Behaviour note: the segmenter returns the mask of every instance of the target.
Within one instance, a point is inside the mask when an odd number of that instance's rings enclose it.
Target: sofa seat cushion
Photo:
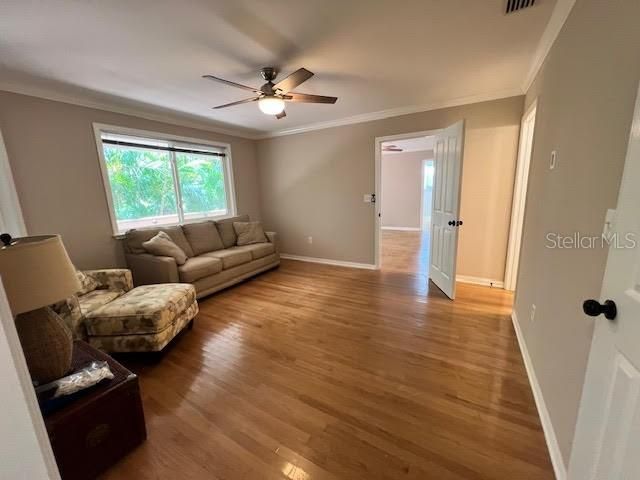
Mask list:
[[[204,254],[201,256],[211,257],[222,261],[222,268],[226,270],[245,263],[251,262],[253,258],[250,251],[242,249],[245,247],[235,247]]]
[[[196,300],[195,288],[191,284],[170,283],[166,284],[148,285],[137,287],[108,304],[90,312],[85,321],[88,336],[132,335],[149,334],[161,332],[170,327],[180,315],[188,309]]]
[[[122,290],[102,289],[97,289],[83,295],[78,296],[78,302],[82,316],[86,316],[93,311],[107,304],[120,297],[126,293]]]
[[[260,243],[241,246],[234,247],[230,250],[238,251],[242,251],[249,252],[254,260],[265,257],[274,253],[275,253],[275,246],[268,242],[266,243]]]
[[[182,265],[177,267],[180,281],[190,283],[207,276],[213,275],[220,272],[223,269],[222,260],[207,256],[199,256],[190,258]]]
[[[205,222],[192,223],[183,225],[183,231],[192,248],[195,255],[200,255],[204,253],[223,249],[224,245],[214,221],[203,221]]]

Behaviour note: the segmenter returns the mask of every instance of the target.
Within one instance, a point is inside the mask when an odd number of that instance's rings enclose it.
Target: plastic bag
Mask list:
[[[69,375],[43,385],[36,388],[36,393],[39,395],[47,393],[49,398],[57,398],[63,396],[67,396],[95,385],[105,379],[113,379],[114,376],[109,367],[108,363],[104,361],[94,361],[85,367]],[[51,391],[54,394],[50,395]]]

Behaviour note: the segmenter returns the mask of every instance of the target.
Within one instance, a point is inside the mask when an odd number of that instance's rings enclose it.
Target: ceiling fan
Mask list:
[[[395,145],[383,145],[382,150],[382,151],[393,152],[402,152],[403,150],[402,148],[398,147]]]
[[[285,109],[285,101],[305,103],[318,103],[333,104],[337,101],[337,97],[324,96],[293,92],[292,90],[313,76],[315,74],[304,68],[300,68],[284,79],[274,84],[275,79],[278,73],[274,67],[264,67],[260,72],[266,83],[259,88],[254,88],[240,84],[211,75],[203,75],[204,78],[253,92],[257,96],[218,106],[212,108],[219,109],[257,101],[261,111],[268,115],[274,115],[278,119],[284,118],[286,114]]]

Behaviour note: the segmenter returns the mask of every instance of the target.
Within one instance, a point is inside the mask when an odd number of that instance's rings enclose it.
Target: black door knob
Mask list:
[[[463,225],[463,221],[460,220],[456,222],[456,226],[460,226]]]
[[[455,221],[449,221],[448,224],[450,226],[455,226],[456,221],[455,223]]]
[[[590,299],[583,302],[583,310],[585,314],[595,317],[601,315],[599,314],[604,314],[605,318],[612,320],[616,318],[617,312],[617,307],[614,301],[610,300],[606,300],[604,304],[600,304],[597,300]]]

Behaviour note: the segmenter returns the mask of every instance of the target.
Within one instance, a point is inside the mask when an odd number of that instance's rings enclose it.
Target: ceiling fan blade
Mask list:
[[[203,78],[209,79],[218,82],[246,90],[256,93],[261,93],[258,89],[240,84],[227,80],[217,77],[210,75],[203,75]]]
[[[282,112],[274,116],[278,119],[278,120],[282,118],[286,117],[286,112],[284,109]]]
[[[337,97],[325,96],[308,94],[300,93],[290,92],[283,96],[283,98],[288,101],[307,103],[316,103],[335,104],[338,98]]]
[[[289,92],[310,78],[314,75],[313,73],[304,68],[300,68],[273,86],[274,91],[277,90],[280,94],[285,94]]]
[[[211,108],[215,109],[219,109],[237,105],[247,103],[253,102],[259,100],[260,97],[253,97],[249,98],[234,102],[213,107]]]

